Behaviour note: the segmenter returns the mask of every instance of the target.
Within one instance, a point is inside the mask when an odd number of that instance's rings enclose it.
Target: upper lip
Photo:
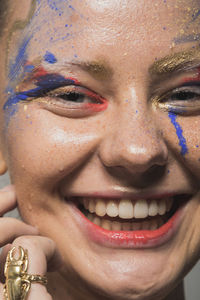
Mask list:
[[[115,199],[129,199],[137,201],[137,200],[142,199],[161,199],[170,197],[174,197],[180,195],[186,195],[190,196],[194,194],[196,192],[186,189],[179,189],[181,190],[171,191],[151,191],[145,192],[147,191],[136,193],[124,191],[123,192],[114,190],[85,192],[81,193],[82,192],[77,192],[70,193],[64,196],[64,197],[69,199],[74,197],[74,198],[78,197],[79,198],[94,198]]]

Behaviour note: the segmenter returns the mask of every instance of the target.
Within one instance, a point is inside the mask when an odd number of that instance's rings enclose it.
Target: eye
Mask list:
[[[173,101],[183,101],[194,100],[200,97],[200,88],[197,88],[197,89],[193,87],[193,89],[189,89],[184,87],[183,89],[179,88],[181,89],[177,89],[173,92],[172,90],[171,99]]]
[[[200,86],[191,86],[187,85],[189,86],[182,86],[174,89],[157,98],[158,100],[155,101],[156,105],[160,108],[177,114],[187,115],[191,114],[198,113],[200,112]]]
[[[52,91],[47,91],[49,92],[44,93],[36,100],[41,103],[49,110],[58,114],[70,117],[83,117],[88,116],[106,109],[108,104],[107,100],[100,95],[86,88],[79,86],[63,86],[65,87],[58,88]]]
[[[69,101],[79,103],[83,103],[85,98],[85,95],[81,93],[73,92],[69,92],[67,93],[58,95],[59,97],[60,98],[66,101]]]
[[[94,92],[82,87],[78,86],[65,86],[52,91],[48,92],[45,94],[43,94],[43,97],[47,97],[53,101],[61,101],[62,103],[69,104],[74,104],[88,103],[101,104],[103,103],[105,99],[99,95]]]

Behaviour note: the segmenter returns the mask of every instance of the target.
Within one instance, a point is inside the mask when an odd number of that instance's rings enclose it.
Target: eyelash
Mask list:
[[[166,110],[170,112],[182,115],[187,115],[191,114],[198,113],[200,112],[200,82],[196,82],[192,81],[193,82],[188,82],[177,88],[173,89],[165,94],[159,97],[158,98],[156,102],[158,107]]]
[[[105,100],[100,96],[97,94],[82,87],[78,86],[64,86],[66,87],[59,88],[55,90],[43,94],[43,97],[50,97],[55,99],[56,98],[62,99],[64,103],[68,101],[74,103],[83,103],[84,101],[84,97],[89,99],[88,103],[102,104]],[[81,98],[80,101],[78,101],[78,98]],[[68,98],[72,97],[71,98],[73,99],[66,99]]]
[[[61,87],[53,88],[51,91],[50,88],[42,88],[42,84],[37,88],[33,90],[21,93],[22,96],[26,95],[29,100],[25,100],[27,101],[33,100],[34,97],[38,102],[43,104],[47,109],[56,111],[57,113],[66,115],[73,111],[73,115],[72,117],[89,115],[93,112],[97,112],[102,111],[106,109],[108,104],[107,100],[101,96],[88,89],[72,83],[74,81],[70,79],[65,79],[69,81],[70,84],[63,86],[63,81]],[[190,81],[188,80],[180,86],[160,96],[154,98],[154,103],[158,107],[167,111],[182,115],[187,115],[196,113],[200,113],[200,81],[194,81],[194,79]],[[57,82],[53,80],[54,87]],[[49,85],[51,82],[49,80]],[[78,112],[77,114],[74,112]]]
[[[57,88],[52,90],[48,90],[42,89],[40,90],[34,95],[35,101],[40,103],[47,109],[56,113],[70,117],[83,117],[89,115],[93,113],[102,111],[106,109],[108,104],[106,99],[92,91],[80,86],[74,85],[71,84]],[[28,101],[33,100],[30,97]]]

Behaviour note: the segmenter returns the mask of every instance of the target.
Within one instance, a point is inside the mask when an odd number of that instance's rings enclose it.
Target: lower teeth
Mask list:
[[[87,215],[86,215],[89,220],[95,224],[103,228],[108,230],[119,231],[127,231],[146,230],[155,230],[162,226],[164,223],[163,219],[159,216],[151,220],[147,219],[149,220],[134,222],[135,221],[123,222],[113,221],[105,219],[98,217],[94,214],[92,214],[88,212]]]

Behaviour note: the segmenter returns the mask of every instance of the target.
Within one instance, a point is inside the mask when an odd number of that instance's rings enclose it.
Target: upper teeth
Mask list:
[[[95,214],[102,217],[107,215],[111,217],[119,217],[123,219],[141,218],[145,218],[149,216],[163,215],[171,209],[173,202],[173,198],[166,198],[159,200],[152,200],[148,201],[144,199],[136,200],[138,201],[133,201],[129,199],[122,199],[118,201],[114,200],[96,199],[88,198],[84,198],[83,203],[84,207],[92,213],[97,213]]]

